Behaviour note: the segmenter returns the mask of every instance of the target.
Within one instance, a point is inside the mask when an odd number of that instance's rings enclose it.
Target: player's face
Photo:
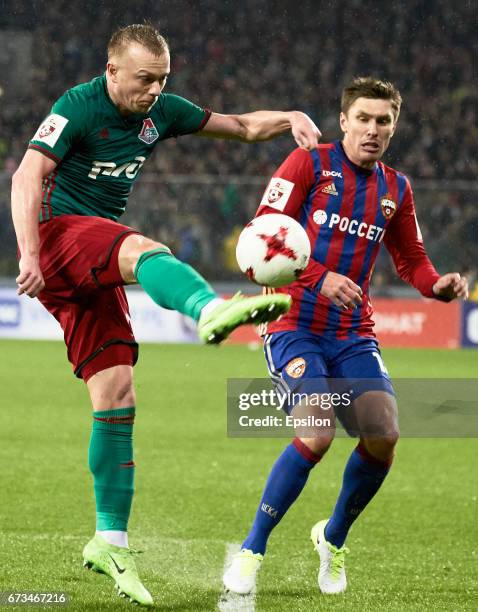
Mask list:
[[[390,140],[396,128],[396,120],[391,101],[379,99],[371,99],[360,97],[350,107],[347,114],[341,113],[340,118],[341,129],[344,133],[343,143],[345,151],[350,160],[361,167],[369,169],[373,167],[376,161],[380,159],[388,148]]]
[[[108,80],[111,85],[110,95],[122,113],[148,113],[151,108],[157,100],[166,83],[170,70],[170,57],[168,51],[158,57],[139,44],[131,44],[117,57],[112,57],[107,65]]]

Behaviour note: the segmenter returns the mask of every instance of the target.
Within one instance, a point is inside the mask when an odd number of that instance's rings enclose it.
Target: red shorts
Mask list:
[[[74,215],[64,215],[40,224],[40,265],[45,281],[45,287],[37,298],[59,322],[63,330],[69,359],[73,366],[75,375],[86,381],[94,374],[104,369],[122,364],[134,365],[137,359],[138,349],[131,326],[128,304],[118,263],[118,252],[123,241],[128,235],[140,233],[131,228],[110,220],[98,217]]]

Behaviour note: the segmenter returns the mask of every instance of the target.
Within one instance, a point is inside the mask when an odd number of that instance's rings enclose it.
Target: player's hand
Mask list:
[[[466,300],[468,297],[468,281],[465,277],[461,277],[460,273],[447,273],[439,278],[433,286],[433,292],[435,295],[448,301],[461,297]]]
[[[321,288],[320,293],[332,301],[336,305],[345,310],[354,309],[362,304],[362,289],[350,279],[343,275],[330,271],[327,272]]]
[[[318,128],[307,114],[297,111],[292,112],[291,125],[291,130],[297,144],[300,148],[307,150],[311,150],[318,146],[318,143],[322,135]]]
[[[30,256],[22,256],[19,263],[20,275],[15,279],[18,286],[17,294],[20,295],[25,293],[32,298],[37,296],[40,291],[44,288],[45,284],[39,263],[38,257]]]

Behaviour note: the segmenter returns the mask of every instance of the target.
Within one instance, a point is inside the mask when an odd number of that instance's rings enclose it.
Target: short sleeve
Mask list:
[[[162,109],[167,123],[169,124],[166,137],[173,137],[181,135],[190,134],[201,130],[207,122],[211,114],[210,110],[204,109],[184,98],[173,94],[163,94]]]
[[[264,193],[256,216],[273,212],[279,212],[293,217],[297,216],[302,205],[305,201],[315,180],[312,157],[310,152],[297,148],[292,152],[275,172]]]
[[[50,113],[43,121],[30,141],[29,148],[38,150],[55,161],[60,162],[73,145],[85,135],[86,108],[86,102],[83,97],[72,91],[68,91],[54,103]]]

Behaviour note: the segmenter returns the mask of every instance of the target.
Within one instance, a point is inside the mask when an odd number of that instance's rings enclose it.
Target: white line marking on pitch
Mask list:
[[[249,595],[240,595],[226,591],[224,588],[219,598],[217,606],[221,612],[233,612],[237,611],[246,612],[255,612],[255,603],[256,591],[255,587]],[[228,568],[232,561],[233,555],[241,550],[241,545],[237,543],[227,543],[226,554],[224,565],[224,571]]]

